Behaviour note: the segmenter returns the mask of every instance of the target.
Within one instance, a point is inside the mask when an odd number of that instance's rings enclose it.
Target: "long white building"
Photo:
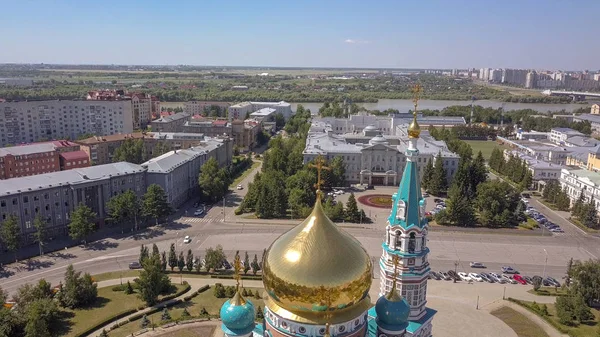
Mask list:
[[[0,102],[0,146],[13,145],[49,140],[70,138],[75,140],[79,135],[90,133],[99,136],[134,132],[133,123],[132,105],[130,101],[104,101],[82,100],[50,100],[43,101]]]
[[[291,104],[284,101],[279,102],[244,102],[232,105],[228,107],[228,115],[229,121],[236,120],[243,120],[247,114],[249,114],[265,108],[270,108],[275,109],[275,114],[280,113],[284,116],[285,120],[287,120],[292,116]]]

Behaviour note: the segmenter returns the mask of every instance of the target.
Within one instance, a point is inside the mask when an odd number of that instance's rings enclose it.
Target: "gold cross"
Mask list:
[[[419,102],[422,90],[422,89],[421,85],[417,83],[412,87],[413,99],[414,109],[413,113],[416,117],[418,102]]]
[[[315,185],[316,190],[320,192],[320,187],[322,186],[323,182],[321,178],[321,171],[324,170],[331,170],[331,168],[326,166],[325,167],[326,161],[321,155],[318,155],[316,159],[315,160],[315,164],[309,164],[310,169],[311,168],[315,168],[317,169],[318,177],[317,182]]]

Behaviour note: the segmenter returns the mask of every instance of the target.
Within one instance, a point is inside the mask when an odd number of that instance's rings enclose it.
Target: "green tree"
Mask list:
[[[134,228],[138,229],[138,220],[141,215],[141,208],[140,201],[135,193],[131,190],[127,190],[126,192],[112,197],[107,204],[109,219],[113,223],[124,225],[125,222],[132,221],[134,222]]]
[[[285,217],[287,212],[287,206],[288,196],[285,189],[285,177],[282,171],[273,171],[268,174],[266,174],[261,177],[260,189],[257,197],[256,210],[255,210],[257,217],[265,219],[272,218],[278,218]]]
[[[580,219],[581,222],[586,226],[590,228],[598,228],[598,213],[596,208],[594,199],[592,198],[591,197],[589,202],[585,204],[583,210],[581,211],[582,215]]]
[[[146,314],[144,314],[141,321],[140,326],[143,329],[147,328],[150,324],[150,320],[148,318]]]
[[[152,150],[152,157],[157,157],[162,155],[172,150],[170,148],[167,144],[167,143],[159,141],[154,147]]]
[[[421,183],[421,187],[425,190],[429,191],[431,182],[434,176],[434,172],[433,161],[429,159],[424,169],[424,171]]]
[[[263,310],[261,306],[258,306],[257,311],[257,312],[256,316],[259,321],[265,320],[264,319],[264,315]]]
[[[206,271],[214,270],[220,267],[226,258],[221,245],[217,245],[215,249],[211,247],[206,249],[205,258],[205,267]]]
[[[18,218],[14,215],[10,214],[2,223],[2,227],[0,231],[0,237],[5,248],[14,253],[15,261],[16,262],[18,261],[17,256],[17,252],[20,247],[21,241],[20,233],[19,222]]]
[[[346,165],[342,156],[335,156],[329,164],[331,168],[332,185],[335,187],[341,187],[346,185],[345,174],[346,169]]]
[[[448,192],[446,215],[446,220],[454,225],[465,226],[472,226],[476,224],[475,216],[472,204],[468,198],[468,194],[464,193],[457,185],[453,185]]]
[[[146,161],[148,158],[144,144],[144,141],[141,139],[137,139],[127,138],[113,153],[113,162],[120,162],[124,161],[136,164],[140,164]]]
[[[163,188],[156,184],[151,184],[147,189],[147,191],[144,195],[142,207],[142,213],[146,216],[154,218],[157,226],[159,219],[168,215],[171,213],[171,208],[167,200],[167,197]]]
[[[253,260],[251,264],[251,268],[252,268],[253,275],[256,275],[259,270],[260,270],[260,266],[258,262],[257,256],[255,253]]]
[[[585,196],[583,192],[584,191],[580,191],[578,198],[573,205],[572,209],[572,213],[575,217],[580,218],[582,217],[584,208],[585,206]]]
[[[154,243],[152,247],[152,256],[160,256],[160,252],[158,246]]]
[[[346,215],[346,219],[351,222],[355,222],[356,223],[360,221],[360,214],[354,194],[351,192],[347,202],[346,205],[346,209],[345,211]]]
[[[135,291],[134,290],[130,282],[131,281],[127,281],[127,284],[125,289],[125,293],[127,294],[131,294]]]
[[[161,266],[163,271],[166,271],[167,263],[166,253],[163,251],[161,254]],[[154,258],[154,255],[153,256]]]
[[[138,287],[139,292],[139,296],[149,307],[157,303],[159,294],[160,294],[168,290],[171,286],[169,278],[163,271],[160,259],[156,256],[152,256],[144,261],[143,268],[139,276],[135,281]]]
[[[222,298],[226,297],[225,290],[225,289],[221,283],[216,283],[213,289],[213,295],[217,298]]]
[[[180,272],[182,272],[186,265],[185,260],[183,253],[184,252],[180,252],[179,255],[177,263],[177,266]]]
[[[243,270],[244,274],[248,274],[247,273],[251,268],[249,258],[248,252],[246,250],[244,259]]]
[[[534,276],[532,279],[532,283],[534,291],[538,291],[541,288],[542,284],[543,281],[541,277],[537,276]]]
[[[431,180],[429,184],[428,183],[430,193],[436,196],[440,196],[446,191],[447,187],[447,182],[446,171],[443,166],[443,161],[441,156],[441,152],[439,152],[435,160],[433,175]]]
[[[175,249],[175,245],[173,242],[170,247],[168,259],[168,264],[172,272],[177,265],[178,260],[177,259],[177,255]]]
[[[211,157],[203,164],[200,170],[199,181],[199,185],[205,199],[213,202],[222,199],[227,191],[229,183],[224,170],[220,169],[217,160],[213,157]]]
[[[192,271],[194,267],[194,262],[193,264],[194,258],[194,256],[191,249],[188,249],[188,251],[186,257],[186,269],[190,272]]]
[[[43,246],[45,241],[46,233],[46,222],[42,217],[40,214],[37,214],[35,218],[34,217],[33,225],[36,230],[34,234],[35,241],[38,243],[40,251],[40,256],[44,255],[43,254]]]
[[[477,196],[473,203],[479,214],[479,218],[482,224],[488,226],[495,227],[516,226],[518,222],[518,215],[516,211],[520,200],[520,193],[507,183],[499,180],[493,180],[478,185],[477,190]]]
[[[61,306],[73,309],[88,305],[94,302],[97,297],[97,285],[93,280],[91,276],[86,272],[82,277],[81,272],[75,271],[72,265],[69,265],[66,270],[64,280],[65,282],[58,294],[58,300]]]
[[[26,310],[26,322],[24,330],[25,334],[25,337],[49,337],[54,335],[53,330],[57,326],[59,315],[59,311],[54,300],[46,298],[48,299],[42,299],[36,300],[29,304]]]
[[[69,229],[69,233],[72,239],[77,241],[82,240],[86,245],[86,238],[92,233],[93,233],[96,227],[94,222],[97,216],[97,214],[90,208],[84,204],[80,203],[71,214],[70,218]]]
[[[184,309],[181,314],[180,319],[181,320],[186,320],[190,318],[191,316],[187,309],[188,308],[184,308]]]
[[[574,261],[568,272],[568,277],[570,280],[570,290],[574,293],[581,294],[587,304],[592,305],[594,301],[600,301],[600,260],[588,260],[586,261]]]
[[[140,253],[139,260],[138,260],[141,266],[142,265],[145,259],[149,258],[149,253],[148,248],[144,245],[142,244],[140,249]]]
[[[167,307],[165,306],[161,315],[161,320],[163,321],[167,321],[171,320],[171,317]]]
[[[100,337],[109,337],[107,332],[104,328],[99,336]]]

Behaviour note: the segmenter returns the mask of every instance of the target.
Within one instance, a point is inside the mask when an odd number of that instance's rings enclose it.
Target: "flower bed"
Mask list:
[[[364,195],[358,198],[358,201],[362,204],[373,207],[392,209],[392,195],[374,194],[370,195]]]

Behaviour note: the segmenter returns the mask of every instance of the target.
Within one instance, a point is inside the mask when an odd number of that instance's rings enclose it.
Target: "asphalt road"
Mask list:
[[[150,245],[155,242],[161,251],[167,251],[173,242],[179,252],[191,249],[195,256],[203,256],[207,248],[221,244],[231,260],[236,251],[249,252],[251,260],[256,253],[260,259],[263,251],[280,235],[300,220],[283,224],[279,221],[249,221],[245,223],[244,218],[234,216],[233,212],[246,191],[248,182],[252,181],[254,174],[250,174],[242,183],[244,189],[235,191],[226,198],[224,208],[222,203],[217,204],[207,211],[204,217],[182,217],[165,227],[155,227],[128,237],[110,238],[91,243],[86,247],[75,247],[4,267],[0,272],[0,286],[11,294],[22,284],[35,282],[41,278],[55,284],[62,280],[66,267],[72,263],[77,270],[94,274],[127,269],[129,263],[137,260],[141,244]],[[488,267],[487,271],[500,271],[501,266],[509,265],[526,275],[551,275],[560,280],[565,272],[569,258],[584,259],[600,257],[600,239],[586,234],[566,221],[561,215],[531,201],[533,205],[551,220],[564,228],[565,233],[558,235],[530,236],[510,235],[475,232],[430,231],[428,246],[430,250],[429,261],[433,270],[454,270],[456,262],[458,271],[472,271],[468,264],[472,261],[482,262]],[[378,260],[381,255],[385,224],[385,215],[389,210],[373,210],[374,215],[379,215],[374,224],[360,225],[339,224],[361,242],[375,263],[374,277],[379,278]],[[192,242],[188,244],[183,243],[185,236],[190,236]],[[194,209],[189,206],[187,214],[193,214]]]

